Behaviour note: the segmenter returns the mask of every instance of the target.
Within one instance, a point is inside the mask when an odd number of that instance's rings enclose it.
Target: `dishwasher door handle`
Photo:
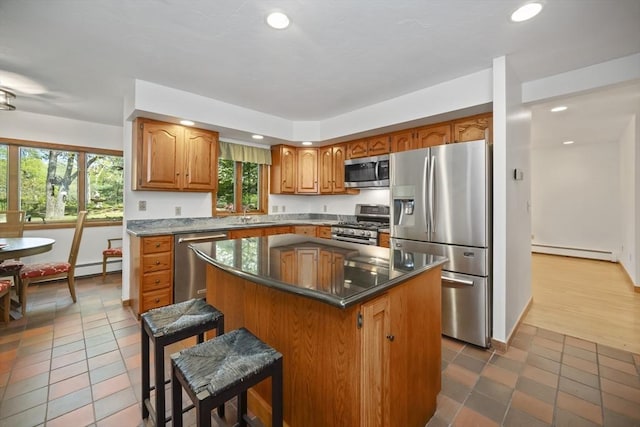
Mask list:
[[[179,244],[184,243],[188,243],[201,242],[217,240],[228,238],[226,234],[218,234],[216,235],[212,235],[203,237],[183,238],[179,238],[178,241]]]

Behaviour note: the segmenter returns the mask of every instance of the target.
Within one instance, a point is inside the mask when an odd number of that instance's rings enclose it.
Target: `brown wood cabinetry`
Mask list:
[[[414,138],[416,132],[412,129],[406,131],[398,132],[391,135],[391,152],[398,152],[410,150],[416,148]]]
[[[264,228],[263,235],[266,236],[292,233],[292,227],[290,226],[273,226],[275,227],[270,227]]]
[[[383,232],[379,234],[378,239],[378,244],[379,246],[389,248],[390,246],[390,234],[385,232]]]
[[[317,235],[317,230],[316,226],[308,225],[304,225],[306,226],[294,226],[294,233],[297,234],[306,235],[312,237],[316,237]]]
[[[270,194],[280,194],[295,193],[296,187],[296,148],[284,145],[279,145],[271,148],[272,160],[272,164],[270,168]]]
[[[331,239],[331,227],[329,226],[317,226],[317,233],[316,233],[319,238]]]
[[[134,159],[132,163],[134,168],[132,190],[207,191],[215,191],[217,184],[217,150],[218,132],[192,128],[141,118],[134,122]]]
[[[253,237],[260,237],[264,236],[264,228],[244,228],[242,229],[236,229],[228,231],[228,239],[235,239]]]
[[[463,142],[483,139],[492,140],[492,114],[483,114],[454,121],[452,125],[453,129],[453,140],[456,142]]]
[[[369,156],[374,156],[384,154],[388,154],[390,151],[390,135],[386,134],[369,138],[347,142],[347,159],[359,158]]]
[[[440,124],[417,129],[416,148],[425,148],[433,146],[446,144],[451,142],[451,125],[448,123],[444,124]]]
[[[139,315],[153,308],[168,305],[173,302],[173,236],[169,235],[162,236],[142,237],[131,237],[130,242],[131,246],[132,266],[130,278],[132,307],[135,314]]]
[[[343,193],[347,190],[344,184],[344,161],[346,158],[346,145],[334,145],[320,148],[319,151],[320,162],[319,167],[319,190],[321,194],[334,194]]]
[[[337,308],[316,300],[255,283],[212,266],[207,266],[207,301],[225,313],[225,327],[229,330],[244,326],[283,354],[284,376],[284,419],[287,425],[311,427],[322,426],[424,426],[435,412],[437,395],[441,387],[441,271],[439,267],[411,278],[373,299],[345,308]],[[270,419],[271,386],[263,382],[248,392],[248,409],[263,421]],[[296,256],[294,248],[282,249],[278,263],[280,281],[295,283],[296,274],[288,267]],[[330,274],[331,254],[324,254],[325,265],[318,274]]]
[[[318,194],[318,148],[308,148],[300,149],[297,149],[297,180],[296,193],[301,194]]]

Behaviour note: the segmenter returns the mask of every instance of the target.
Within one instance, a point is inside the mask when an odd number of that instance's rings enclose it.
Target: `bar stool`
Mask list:
[[[165,386],[169,381],[164,379],[164,348],[168,345],[196,335],[199,344],[204,341],[204,333],[209,330],[216,329],[218,337],[224,333],[224,317],[221,312],[201,299],[192,299],[187,301],[150,310],[142,314],[141,319],[142,395],[142,418],[152,417],[157,427],[164,426],[170,417],[165,419]],[[149,352],[150,341],[154,342],[155,379],[155,386],[150,386],[150,356]],[[155,399],[155,412],[151,404],[150,393],[154,388],[156,392]],[[224,417],[224,406],[218,409],[220,417]]]
[[[172,375],[172,419],[174,427],[182,427],[182,387],[186,390],[196,409],[197,427],[211,427],[211,411],[238,395],[238,426],[247,427],[247,390],[268,377],[272,378],[272,427],[283,427],[283,379],[282,354],[261,341],[245,328],[240,328],[205,342],[171,355]]]

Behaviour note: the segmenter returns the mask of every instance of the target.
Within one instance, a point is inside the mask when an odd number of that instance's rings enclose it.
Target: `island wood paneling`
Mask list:
[[[364,426],[360,412],[365,399],[362,394],[368,391],[361,389],[363,365],[362,335],[367,326],[357,329],[357,316],[361,306],[340,309],[314,300],[252,283],[215,267],[207,266],[207,300],[225,314],[225,327],[227,331],[244,326],[284,355],[284,417],[288,426]],[[440,390],[441,345],[440,276],[442,270],[438,267],[410,279],[382,294],[388,301],[392,340],[389,345],[389,391],[386,395],[390,400],[388,417],[381,413],[380,419],[391,419],[393,425],[423,427],[435,412],[437,395]],[[249,394],[249,407],[266,425],[270,426],[270,379],[255,387]]]

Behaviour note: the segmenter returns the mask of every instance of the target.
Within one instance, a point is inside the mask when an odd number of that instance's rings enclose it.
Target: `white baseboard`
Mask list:
[[[575,248],[540,244],[532,243],[531,248],[532,252],[537,253],[549,254],[574,257],[617,262],[617,256],[613,252],[600,250],[580,248]]]

